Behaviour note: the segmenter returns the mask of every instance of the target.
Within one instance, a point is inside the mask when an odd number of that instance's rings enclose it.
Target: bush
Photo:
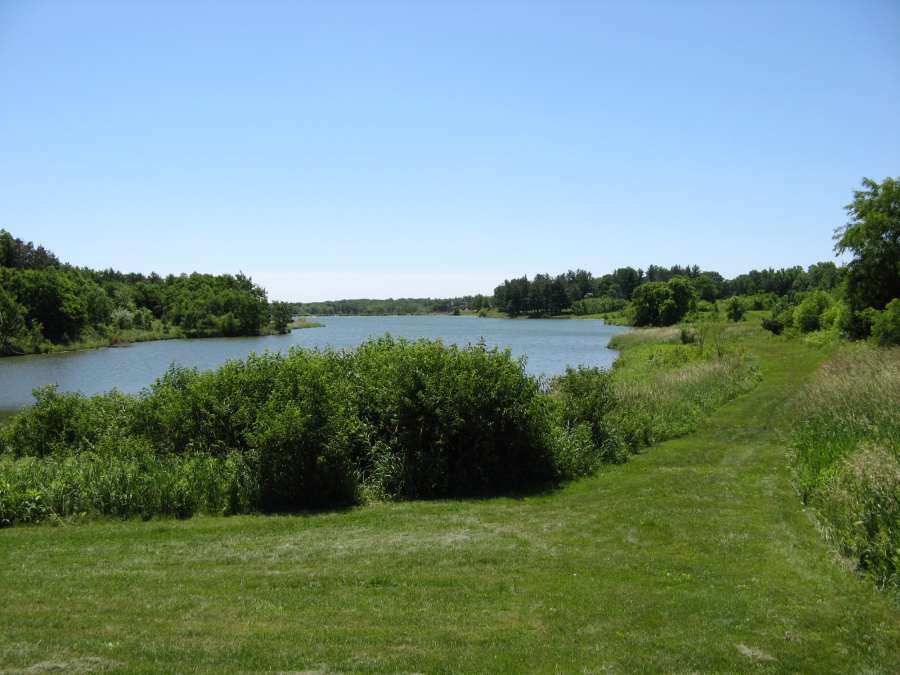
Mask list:
[[[888,304],[883,311],[877,313],[873,320],[871,329],[872,337],[877,344],[884,346],[900,345],[900,298],[895,298]]]
[[[781,335],[785,327],[783,321],[782,321],[776,317],[764,317],[762,320],[762,327],[775,335]]]
[[[347,379],[340,376],[339,357],[332,352],[320,353],[303,350],[292,350],[289,356],[280,362],[273,389],[246,436],[247,445],[253,449],[258,468],[261,509],[265,511],[291,511],[349,505],[359,501],[359,478],[357,467],[365,451],[366,436],[352,403]]]
[[[591,441],[600,460],[604,462],[620,462],[625,460],[627,456],[626,449],[612,427],[610,415],[616,404],[613,388],[611,372],[593,368],[567,368],[565,374],[554,379],[551,384],[551,391],[559,405],[563,423],[566,429],[584,427],[590,435]]]
[[[552,438],[554,464],[557,476],[565,481],[594,474],[600,467],[603,462],[602,454],[598,450],[593,441],[591,428],[590,424],[577,424],[573,426],[562,426],[557,429]]]
[[[625,308],[627,302],[623,299],[609,296],[602,296],[600,297],[586,297],[573,303],[572,306],[573,313],[577,315],[584,315],[597,314],[621,311]]]
[[[536,380],[525,373],[522,362],[512,358],[509,350],[488,349],[483,343],[463,348],[425,340],[410,342],[386,337],[363,344],[350,358],[355,405],[376,449],[361,469],[369,488],[387,495],[410,498],[426,498],[488,494],[518,490],[553,479],[553,461],[549,446],[549,417]],[[385,475],[383,452],[390,450],[393,473]]]
[[[134,313],[127,308],[119,307],[111,312],[111,322],[113,326],[119,329],[130,329],[134,327]]]
[[[689,311],[695,299],[693,288],[690,283],[681,277],[674,277],[667,282],[647,282],[637,287],[632,296],[632,307],[634,314],[634,326],[667,326],[679,322]]]
[[[54,384],[33,390],[36,403],[14,416],[0,430],[0,449],[17,457],[29,456],[42,457],[54,454],[74,454],[95,449],[100,441],[110,430],[127,426],[134,402],[133,398],[114,391],[103,395],[88,397],[78,393],[60,393]]]
[[[217,490],[217,499],[200,499],[175,481],[166,493],[180,505],[172,514],[189,513],[220,503],[228,491],[228,511],[286,511],[332,507],[355,503],[365,494],[389,498],[422,498],[494,494],[525,489],[557,479],[554,451],[557,447],[553,413],[538,384],[509,353],[481,345],[460,348],[427,341],[410,342],[388,338],[371,341],[350,352],[292,350],[288,355],[266,354],[228,363],[217,370],[205,373],[174,367],[138,396],[61,394],[51,387],[36,391],[36,404],[14,417],[0,432],[0,442],[10,457],[45,458],[48,470],[69,471],[68,458],[97,478],[130,486],[128,494],[136,494],[129,471],[167,478],[179,466],[192,475],[210,462],[240,467],[240,482]],[[115,502],[92,503],[91,511],[119,515],[135,514],[141,509],[169,513],[161,504],[136,496],[141,507]],[[95,469],[106,461],[108,470]],[[76,507],[53,511],[69,513]]]
[[[121,517],[188,516],[200,512],[287,511],[339,507],[370,498],[442,498],[517,492],[592,473],[604,462],[623,462],[629,450],[693,429],[715,407],[752,384],[754,371],[745,356],[726,349],[719,335],[711,349],[711,328],[699,327],[697,343],[679,344],[677,327],[620,336],[627,349],[612,372],[588,368],[571,369],[551,383],[547,395],[508,350],[488,349],[483,343],[462,348],[426,340],[412,342],[385,337],[346,352],[293,349],[288,355],[268,354],[230,362],[210,373],[174,367],[136,397],[115,393],[92,397],[60,393],[51,387],[35,391],[36,402],[0,429],[0,522],[7,524],[98,514]]]
[[[804,333],[815,331],[822,328],[822,317],[826,310],[828,310],[832,303],[831,297],[826,293],[822,291],[813,291],[794,309],[794,320],[797,328]]]
[[[746,309],[744,304],[738,297],[734,296],[729,301],[726,306],[726,316],[733,322],[740,322],[743,318],[746,312]]]

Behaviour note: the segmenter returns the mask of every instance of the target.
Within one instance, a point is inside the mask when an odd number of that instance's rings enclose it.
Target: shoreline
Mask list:
[[[126,348],[138,343],[177,340],[195,340],[218,339],[250,338],[289,334],[294,330],[322,327],[325,324],[309,321],[296,321],[288,326],[289,330],[285,333],[279,333],[271,330],[261,331],[257,334],[228,336],[222,335],[187,335],[180,331],[169,333],[154,333],[147,331],[135,333],[131,331],[123,333],[122,337],[118,336],[83,340],[69,345],[53,345],[45,351],[35,351],[18,354],[10,354],[0,355],[0,360],[37,356],[44,356],[94,350]]]

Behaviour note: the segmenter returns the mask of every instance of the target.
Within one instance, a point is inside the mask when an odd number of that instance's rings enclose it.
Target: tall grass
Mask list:
[[[722,404],[751,389],[760,379],[754,358],[717,326],[711,325],[700,330],[675,327],[641,329],[617,336],[611,345],[622,351],[612,370],[603,372],[595,369],[572,369],[552,383],[551,391],[561,402],[568,425],[587,424],[597,446],[602,449],[602,461],[622,461],[627,455],[652,444],[696,430]],[[593,380],[590,387],[583,383]]]
[[[144,448],[134,447],[123,451],[120,446],[115,454],[87,452],[76,455],[43,458],[0,456],[0,526],[66,518],[87,518],[101,515],[125,518],[177,517],[186,518],[198,513],[223,514],[246,512],[253,509],[258,489],[254,473],[244,457],[234,452],[223,458],[199,454],[160,457]]]
[[[798,404],[798,422],[793,437],[793,460],[799,489],[804,500],[816,507],[829,535],[844,553],[856,559],[861,567],[871,572],[881,585],[897,585],[900,568],[900,348],[880,349],[865,345],[849,345],[842,348],[826,363],[803,393]]]
[[[614,369],[614,391],[618,403],[612,419],[632,451],[671,438],[687,434],[699,428],[709,415],[726,402],[751,389],[758,382],[759,374],[753,359],[748,353],[731,351],[718,355],[698,356],[699,350],[689,345],[660,345],[655,347],[636,349],[626,355],[630,363],[624,363],[620,370]]]

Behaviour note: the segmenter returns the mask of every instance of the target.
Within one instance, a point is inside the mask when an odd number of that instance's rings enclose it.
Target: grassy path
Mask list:
[[[765,375],[756,390],[723,407],[704,431],[655,447],[632,461],[554,493],[521,499],[394,504],[306,517],[200,518],[185,522],[101,523],[79,526],[0,530],[0,671],[45,663],[93,669],[120,664],[131,670],[334,670],[448,672],[756,671],[895,672],[900,668],[900,611],[870,585],[843,567],[820,537],[793,493],[779,431],[790,423],[785,400],[820,363],[823,355],[798,344],[755,336],[753,343]]]

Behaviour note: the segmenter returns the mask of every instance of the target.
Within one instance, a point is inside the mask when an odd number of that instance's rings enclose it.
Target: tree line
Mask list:
[[[326,316],[333,315],[421,315],[435,313],[447,313],[457,310],[479,309],[488,304],[485,296],[463,296],[452,298],[347,299],[321,302],[291,303],[293,314]]]
[[[63,264],[54,254],[41,247],[14,237],[8,231],[0,230],[0,355],[46,351],[49,346],[72,344],[84,339],[112,338],[125,331],[189,337],[254,335],[266,331],[286,332],[291,313],[281,303],[268,303],[265,290],[243,274],[231,275],[189,274],[161,276],[119,272],[109,269],[100,271]]]
[[[799,266],[782,269],[754,270],[729,280],[716,271],[703,271],[696,265],[664,267],[652,264],[645,269],[629,267],[617,268],[613,272],[597,277],[588,271],[580,269],[555,276],[537,274],[530,280],[525,276],[505,281],[495,289],[492,302],[495,308],[513,316],[524,314],[553,315],[570,309],[577,314],[607,312],[621,309],[644,285],[651,285],[638,294],[638,301],[651,298],[663,302],[672,290],[681,305],[685,290],[696,299],[711,302],[737,295],[768,293],[778,296],[817,289],[831,290],[841,282],[843,270],[832,262],[821,262],[804,269]]]
[[[851,254],[851,260],[843,266],[830,261],[803,267],[757,269],[728,280],[716,271],[702,271],[697,265],[665,267],[650,265],[646,270],[624,267],[599,277],[581,269],[552,277],[545,274],[506,280],[494,290],[493,307],[510,315],[553,315],[568,312],[583,314],[620,312],[624,321],[639,326],[671,325],[685,319],[690,313],[719,312],[718,301],[727,299],[725,315],[734,321],[740,320],[748,309],[772,311],[762,324],[776,334],[790,329],[802,333],[830,329],[852,338],[872,337],[881,344],[900,344],[900,181],[888,177],[880,183],[867,178],[846,209],[850,220],[834,232],[835,254]]]

